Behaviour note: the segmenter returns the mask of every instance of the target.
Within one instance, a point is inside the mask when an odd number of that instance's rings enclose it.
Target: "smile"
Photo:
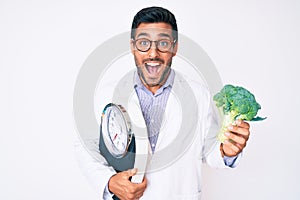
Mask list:
[[[152,75],[158,74],[160,71],[161,63],[155,62],[147,62],[149,63],[145,63],[146,68],[148,73]]]

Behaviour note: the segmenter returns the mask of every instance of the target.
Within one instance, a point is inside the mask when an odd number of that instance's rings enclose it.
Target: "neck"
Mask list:
[[[153,94],[155,94],[160,87],[162,87],[162,85],[151,86],[147,85],[144,84],[145,87]]]
[[[167,74],[161,82],[156,85],[150,85],[146,83],[142,77],[140,77],[141,80],[143,85],[153,94],[155,94],[159,88],[160,88],[164,85],[168,78],[170,74],[171,70],[169,70]]]

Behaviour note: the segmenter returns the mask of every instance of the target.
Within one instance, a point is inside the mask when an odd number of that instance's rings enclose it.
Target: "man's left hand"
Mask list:
[[[250,134],[250,125],[242,120],[238,120],[234,122],[237,125],[231,125],[227,127],[228,131],[225,132],[225,135],[227,138],[223,144],[221,144],[221,151],[222,149],[224,155],[230,157],[238,155],[245,147]]]

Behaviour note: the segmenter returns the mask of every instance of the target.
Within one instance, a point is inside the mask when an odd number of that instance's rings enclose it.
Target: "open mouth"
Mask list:
[[[161,65],[161,63],[155,62],[147,62],[149,63],[145,63],[146,68],[147,72],[151,75],[155,75],[159,74]]]

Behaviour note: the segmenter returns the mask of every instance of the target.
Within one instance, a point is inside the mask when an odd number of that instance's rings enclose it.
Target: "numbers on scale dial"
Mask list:
[[[119,152],[119,153],[123,153],[126,151],[127,143],[127,135],[126,126],[123,119],[121,114],[119,110],[115,109],[111,109],[109,113],[108,128],[109,136],[111,140],[111,141],[115,147]]]

